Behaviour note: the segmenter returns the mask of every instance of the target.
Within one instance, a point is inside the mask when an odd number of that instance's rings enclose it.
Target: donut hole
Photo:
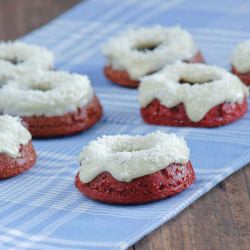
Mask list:
[[[14,65],[16,65],[20,64],[24,62],[24,60],[20,60],[19,58],[15,57],[13,58],[3,58],[2,60],[6,61]]]
[[[184,84],[188,84],[192,85],[199,84],[210,83],[214,81],[213,79],[210,79],[206,81],[192,81],[182,78],[179,80],[179,83]]]
[[[52,89],[49,83],[41,83],[31,86],[31,89],[34,90],[40,91],[42,92],[46,92]]]
[[[146,43],[142,43],[135,46],[135,48],[136,50],[142,52],[153,51],[162,43],[158,42],[144,42]]]
[[[145,76],[150,76],[159,72],[160,71],[162,70],[160,69],[158,70],[152,71],[145,74]]]
[[[216,76],[213,77],[211,76],[207,77],[203,77],[200,79],[193,79],[186,77],[188,78],[182,77],[180,78],[178,82],[181,84],[187,84],[191,85],[200,84],[210,83],[216,80],[219,80],[220,78]]]

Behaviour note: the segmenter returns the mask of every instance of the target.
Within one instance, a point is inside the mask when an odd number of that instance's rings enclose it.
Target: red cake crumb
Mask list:
[[[64,136],[74,134],[85,130],[91,127],[101,118],[102,114],[102,107],[96,95],[91,102],[85,107],[79,108],[76,111],[67,113],[67,114],[60,116],[52,116],[50,117],[46,116],[42,116],[22,117],[22,119],[27,125],[29,130],[33,137],[39,137],[37,138],[47,137],[51,137]]]
[[[250,72],[248,73],[241,73],[237,71],[235,67],[232,67],[231,72],[239,77],[244,84],[248,86],[250,86]]]
[[[20,153],[20,156],[13,158],[8,155],[4,153],[0,153],[0,179],[3,179],[15,176],[29,169],[35,164],[36,160],[36,153],[34,149],[31,141],[26,145],[21,145],[19,153]]]
[[[205,61],[203,56],[201,52],[202,51],[198,51],[193,57],[187,60],[183,60],[183,62],[190,63],[205,63]]]
[[[126,71],[122,70],[115,70],[111,68],[113,67],[109,65],[104,67],[104,73],[107,78],[113,82],[121,86],[131,88],[137,88],[139,84],[139,82],[140,81],[131,79],[129,75]]]
[[[225,125],[229,123],[233,122],[239,119],[247,112],[248,106],[246,97],[242,103],[225,103],[218,105],[214,107],[205,115],[203,119],[198,122],[192,122],[188,117],[186,113],[184,105],[180,104],[173,108],[169,108],[161,104],[159,100],[155,99],[149,105],[144,108],[141,108],[141,114],[145,122],[150,124],[171,126],[175,126],[204,127],[215,127]]]
[[[107,172],[102,173],[90,182],[88,183],[83,183],[79,178],[79,172],[75,179],[75,184],[79,191],[88,197],[95,200],[107,203],[128,205],[129,204],[138,204],[150,202],[166,198],[175,195],[189,187],[195,181],[195,174],[190,161],[185,164],[180,164],[174,163],[163,169],[154,173],[134,179],[130,182],[125,182],[117,180],[110,174]]]
[[[104,73],[107,78],[113,82],[121,86],[131,88],[136,88],[139,86],[139,82],[140,81],[131,79],[129,75],[126,71],[122,70],[114,70],[111,65],[109,65],[104,67]],[[195,55],[195,56],[188,60],[184,60],[184,62],[189,63],[204,63],[204,59],[200,51]]]

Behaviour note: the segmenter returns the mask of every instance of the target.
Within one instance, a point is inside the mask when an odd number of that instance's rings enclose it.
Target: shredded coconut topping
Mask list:
[[[139,87],[139,102],[141,107],[145,107],[155,99],[159,100],[161,104],[169,108],[175,107],[179,104],[183,103],[187,114],[190,120],[194,122],[200,121],[210,109],[217,105],[227,102],[235,103],[236,102],[241,103],[248,94],[248,88],[235,76],[223,69],[215,66],[211,66],[203,64],[196,64],[176,63],[178,64],[166,66],[162,71],[147,77],[144,77]],[[181,79],[185,83],[180,83]],[[192,85],[188,83],[195,83]]]
[[[4,85],[5,85],[8,80],[11,79],[15,78],[16,76],[14,67],[16,67],[10,63],[6,61],[0,60],[0,88]]]
[[[35,115],[38,116],[42,115],[49,116],[62,115],[69,112],[74,111],[78,108],[84,107],[86,105],[92,100],[94,93],[89,80],[86,76],[59,71],[37,71],[30,75],[26,75],[15,80],[10,80],[0,88],[0,110],[6,114],[22,116],[31,116]]]
[[[169,166],[171,163],[179,163],[183,164],[189,162],[189,150],[184,139],[173,134],[167,134],[158,131],[144,136],[119,135],[113,136],[103,136],[89,143],[89,144],[81,153],[79,157],[80,164],[79,175],[80,180],[85,183],[88,183],[101,173],[108,171],[116,180],[129,182],[135,178],[154,173]]]
[[[0,80],[2,73],[7,74],[8,72],[8,77],[12,78],[13,77],[19,76],[25,73],[29,73],[35,69],[49,69],[53,68],[54,62],[54,57],[52,53],[45,48],[40,46],[27,44],[20,42],[15,41],[13,42],[10,41],[6,42],[0,42],[0,66],[3,61],[5,64],[5,68],[0,70]],[[5,70],[6,67],[6,72]]]
[[[238,44],[238,45],[233,51],[231,58],[231,64],[235,67],[238,72],[242,73],[246,73],[250,72],[250,39]]]
[[[19,156],[19,152],[21,144],[22,145],[27,145],[28,143],[31,139],[31,135],[27,129],[22,125],[20,119],[16,117],[12,117],[7,115],[3,115],[1,116],[0,117],[0,153],[3,153],[9,155],[9,156],[14,158]]]
[[[125,70],[131,78],[137,80],[141,77],[161,69],[164,65],[173,63],[179,60],[191,59],[198,51],[197,47],[190,33],[178,27],[166,28],[158,25],[153,27],[147,28],[132,29],[121,35],[110,40],[107,44],[103,46],[103,54],[107,57],[108,63],[113,69],[120,70]],[[152,50],[147,50],[147,47],[156,47]],[[138,50],[139,47],[146,48],[142,51]]]

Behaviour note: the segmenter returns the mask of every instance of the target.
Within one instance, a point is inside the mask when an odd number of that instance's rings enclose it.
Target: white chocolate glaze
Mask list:
[[[12,117],[7,115],[3,115],[1,116],[0,117],[0,153],[2,153],[6,154],[11,157],[16,158],[19,154],[19,150],[21,145],[27,145],[31,139],[31,135],[27,129],[22,125],[20,119],[16,117]]]
[[[104,172],[108,172],[116,179],[120,181],[130,182],[132,179],[154,173],[169,166],[171,163],[179,163],[183,164],[189,162],[189,150],[184,139],[173,134],[167,134],[158,131],[144,136],[119,135],[111,136],[103,136],[89,143],[89,144],[81,153],[79,157],[80,164],[79,175],[80,180],[84,183],[88,183],[100,174]]]
[[[178,27],[174,27],[166,28],[158,25],[153,27],[134,29],[129,30],[123,34],[110,40],[107,44],[103,46],[103,53],[106,57],[109,65],[111,65],[114,70],[125,70],[133,80],[137,80],[141,77],[160,69],[167,64],[171,64],[179,60],[191,59],[198,51],[197,47],[190,33]],[[136,49],[138,47],[145,47],[160,44],[153,51],[147,50],[142,52]]]
[[[85,107],[93,98],[94,93],[89,80],[86,76],[59,71],[37,71],[30,75],[26,75],[15,80],[9,80],[0,90],[0,110],[5,114],[21,116],[42,116],[40,115],[51,116],[62,115],[69,112],[74,111],[78,108]]]
[[[178,64],[166,66],[162,71],[147,77],[144,77],[139,87],[139,100],[140,106],[144,108],[155,99],[159,100],[161,104],[169,108],[175,107],[179,104],[183,103],[187,114],[190,120],[194,122],[200,121],[210,109],[225,102],[236,103],[241,103],[248,94],[248,88],[235,76],[223,69],[215,66],[211,66],[203,64],[196,64],[176,63]],[[178,83],[181,79],[187,82],[200,82],[192,85],[186,83]]]
[[[54,64],[54,57],[52,53],[48,50],[46,48],[35,45],[26,44],[22,42],[13,41],[15,42],[7,41],[9,42],[0,42],[0,63],[4,62],[9,65],[7,69],[9,73],[9,68],[11,68],[11,76],[19,76],[25,73],[29,73],[35,69],[49,69],[53,68]],[[1,69],[1,73],[5,69]],[[15,62],[14,64],[11,62]]]
[[[231,64],[235,67],[238,72],[242,73],[246,73],[250,72],[250,39],[249,39],[237,45],[235,49],[233,50],[231,58]]]

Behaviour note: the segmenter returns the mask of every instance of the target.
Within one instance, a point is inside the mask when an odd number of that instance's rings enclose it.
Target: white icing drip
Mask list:
[[[134,179],[143,176],[154,173],[168,166],[173,163],[179,163],[183,164],[189,162],[189,150],[184,139],[173,134],[167,134],[158,131],[144,136],[119,135],[113,136],[104,136],[93,141],[82,151],[79,157],[80,164],[79,175],[80,180],[84,183],[88,183],[100,174],[107,171],[117,180],[129,182]]]
[[[250,72],[250,39],[249,39],[237,45],[235,49],[233,51],[231,58],[231,64],[235,67],[238,72],[242,73],[246,73]]]
[[[27,145],[31,139],[31,135],[27,129],[21,124],[20,119],[16,117],[12,117],[7,115],[2,115],[4,116],[0,116],[0,153],[4,153],[8,155],[13,158],[18,157],[19,153],[20,146],[23,145]]]
[[[13,115],[24,116],[43,115],[47,116],[62,115],[68,112],[74,111],[78,108],[85,107],[93,98],[94,93],[89,80],[86,76],[59,71],[36,71],[35,73],[21,77],[15,80],[11,80],[0,89],[0,109],[3,113]]]
[[[214,66],[210,66],[203,64],[194,64],[178,63],[174,65],[167,66],[161,71],[148,77],[144,77],[139,87],[139,102],[141,107],[145,107],[155,99],[159,100],[161,104],[169,108],[174,107],[183,102],[187,114],[190,120],[194,122],[200,121],[210,109],[225,102],[237,103],[241,103],[244,98],[248,96],[248,89],[238,78],[221,68]],[[184,79],[188,82],[200,82],[201,84],[198,83],[191,85],[187,83],[182,84],[178,81],[182,79]]]
[[[121,35],[110,40],[107,44],[103,46],[103,54],[107,57],[108,63],[114,69],[127,71],[131,78],[137,80],[141,77],[160,69],[167,64],[171,64],[179,60],[190,59],[198,52],[197,47],[190,33],[178,27],[166,28],[158,25],[153,27],[148,28],[132,29]],[[152,51],[147,51],[141,52],[134,48],[143,45],[155,45],[160,44],[157,48]]]
[[[35,69],[48,69],[53,68],[54,62],[54,57],[52,53],[48,50],[46,48],[34,45],[26,44],[21,42],[13,41],[15,42],[8,41],[10,42],[0,42],[0,63],[3,62],[8,65],[6,71],[3,69],[1,69],[0,73],[10,73],[9,76],[14,77],[19,76],[25,73],[29,73]],[[14,64],[8,61],[14,61],[18,63]]]

